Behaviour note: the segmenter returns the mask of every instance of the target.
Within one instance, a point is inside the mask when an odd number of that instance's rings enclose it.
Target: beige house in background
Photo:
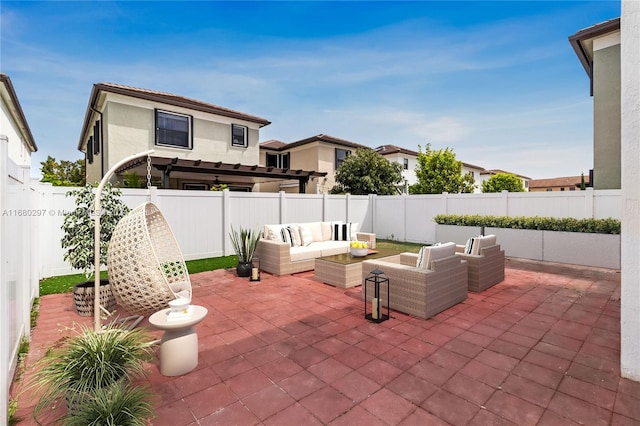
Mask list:
[[[290,143],[275,140],[271,140],[260,143],[260,164],[271,167],[289,168],[293,170],[303,169],[326,173],[324,177],[312,177],[306,188],[306,193],[328,193],[335,184],[335,172],[345,158],[355,153],[358,148],[372,149],[366,146],[324,134],[320,134]],[[293,181],[286,181],[278,182],[260,183],[260,192],[297,192],[297,184]]]
[[[152,179],[154,185],[168,189],[208,190],[212,185],[225,184],[232,190],[252,191],[261,181],[291,179],[298,188],[304,188],[310,177],[319,177],[302,170],[294,171],[260,167],[259,129],[271,123],[266,119],[204,102],[168,93],[109,83],[99,83],[94,85],[87,108],[78,147],[85,155],[87,182],[99,181],[110,168],[128,156],[152,149]],[[138,174],[146,184],[146,163],[136,160],[120,168],[117,172],[119,179],[124,180],[125,172]]]
[[[529,181],[529,192],[541,192],[564,191],[576,191],[581,189],[582,180],[582,176],[569,176],[567,177],[562,177],[543,179],[533,179]],[[588,176],[584,176],[585,186],[586,187],[590,186]]]
[[[593,100],[593,153],[594,161],[591,181],[594,189],[621,189],[621,52],[620,17],[583,29],[568,38],[589,78]]]

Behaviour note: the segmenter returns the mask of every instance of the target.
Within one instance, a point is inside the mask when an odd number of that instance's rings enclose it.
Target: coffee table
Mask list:
[[[341,288],[347,288],[362,285],[362,262],[365,260],[388,257],[400,254],[401,252],[396,250],[379,248],[381,249],[370,250],[371,254],[363,257],[353,257],[350,253],[346,253],[316,258],[314,272],[315,278],[328,284]]]

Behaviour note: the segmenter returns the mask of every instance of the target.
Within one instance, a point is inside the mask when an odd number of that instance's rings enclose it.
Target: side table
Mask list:
[[[165,309],[152,314],[149,318],[149,322],[154,326],[165,331],[160,342],[160,372],[165,376],[177,376],[185,374],[194,369],[198,363],[198,341],[197,334],[193,326],[202,321],[209,311],[204,307],[196,305],[192,305],[193,310],[191,316],[182,320],[168,320],[168,315],[172,308]]]

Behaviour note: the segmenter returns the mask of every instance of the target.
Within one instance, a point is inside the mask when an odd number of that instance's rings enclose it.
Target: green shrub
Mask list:
[[[541,217],[537,216],[531,217],[526,217],[466,215],[439,214],[434,217],[435,223],[446,225],[471,226],[519,229],[544,230],[571,232],[595,233],[610,234],[620,234],[621,228],[621,224],[620,220],[611,218],[601,219],[586,219],[564,218]]]

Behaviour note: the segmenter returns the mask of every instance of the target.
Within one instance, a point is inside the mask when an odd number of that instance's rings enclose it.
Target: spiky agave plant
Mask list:
[[[79,335],[66,338],[57,346],[49,350],[42,360],[38,362],[38,370],[31,385],[42,394],[34,410],[34,418],[46,407],[66,398],[71,412],[92,398],[97,390],[111,386],[117,383],[128,383],[134,378],[145,374],[144,362],[153,358],[152,340],[144,329],[127,330],[121,327],[112,327],[97,333],[92,329],[83,327]]]
[[[255,252],[260,236],[258,230],[243,229],[241,226],[237,232],[231,225],[230,237],[235,252],[240,262],[250,262]]]

